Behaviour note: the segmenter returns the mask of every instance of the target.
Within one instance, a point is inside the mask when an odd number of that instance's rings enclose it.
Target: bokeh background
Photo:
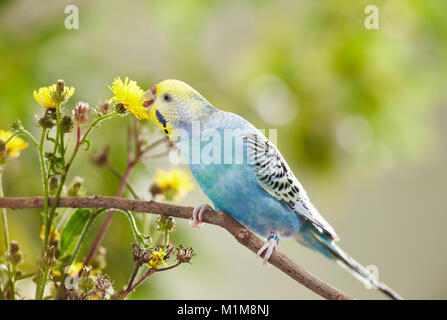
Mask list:
[[[162,79],[175,78],[188,82],[219,108],[238,113],[260,128],[278,129],[277,145],[316,205],[341,236],[340,245],[361,263],[378,266],[381,278],[406,298],[447,299],[447,242],[445,238],[447,215],[445,204],[447,173],[445,162],[447,151],[446,105],[447,41],[447,2],[442,0],[348,1],[239,1],[76,1],[19,0],[0,2],[0,127],[5,128],[18,117],[33,133],[38,134],[35,116],[43,111],[32,98],[32,90],[62,78],[77,90],[67,109],[72,108],[75,101],[87,101],[93,106],[112,96],[107,87],[115,76],[129,76],[146,89]],[[153,277],[133,295],[132,299],[316,299],[320,298],[274,268],[261,266],[260,261],[222,229],[207,225],[198,231],[190,229],[186,221],[178,221],[175,241],[194,247],[198,254],[190,264]],[[93,138],[93,150],[82,153],[72,173],[85,178],[88,194],[114,195],[119,183],[112,174],[90,164],[90,156],[107,145],[111,147],[111,160],[119,169],[125,165],[125,135],[129,118],[109,121]],[[383,298],[377,291],[369,290],[332,262],[288,239],[281,239],[280,250],[311,272],[354,297],[368,299]],[[126,283],[133,267],[130,247],[132,236],[125,217],[116,214],[103,244],[109,249],[107,270],[118,289]],[[4,179],[6,194],[10,196],[40,195],[41,189],[36,151],[29,147],[19,159],[10,163]],[[30,210],[9,213],[12,238],[17,239],[26,255],[24,269],[32,271],[39,256],[40,212]],[[131,183],[145,199],[156,168],[170,168],[165,158],[148,162],[133,173]],[[64,7],[70,3],[79,7],[79,30],[66,30]],[[378,5],[379,13],[379,30],[366,30],[364,8],[370,4]],[[197,187],[181,203],[196,206],[208,200]],[[146,125],[154,140],[162,135],[147,121]],[[23,293],[32,292],[32,284],[24,282],[21,289]]]

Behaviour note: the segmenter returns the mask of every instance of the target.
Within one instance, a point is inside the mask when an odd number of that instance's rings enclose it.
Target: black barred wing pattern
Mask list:
[[[312,204],[308,198],[304,189],[292,172],[277,148],[265,137],[260,133],[253,132],[248,134],[242,134],[242,138],[246,146],[247,152],[247,161],[253,168],[261,186],[271,195],[277,199],[287,204],[292,210],[296,212],[305,219],[313,224],[323,233],[333,240],[337,240],[338,237],[335,231]]]

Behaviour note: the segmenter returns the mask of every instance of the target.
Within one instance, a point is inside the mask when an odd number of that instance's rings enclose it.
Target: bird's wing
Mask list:
[[[277,148],[265,137],[259,132],[242,133],[242,139],[244,140],[247,150],[247,159],[249,163],[253,168],[260,184],[268,193],[277,199],[287,204],[292,210],[296,212],[305,219],[313,224],[322,232],[330,238],[337,241],[338,237],[335,231],[312,204],[309,200],[304,189],[292,172]]]

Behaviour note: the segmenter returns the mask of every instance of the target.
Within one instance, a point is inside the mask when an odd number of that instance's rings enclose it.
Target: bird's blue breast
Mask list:
[[[221,210],[227,212],[244,226],[266,237],[273,231],[285,236],[289,236],[298,232],[302,224],[301,218],[284,204],[276,199],[261,187],[253,169],[246,161],[245,156],[242,163],[235,161],[236,156],[241,149],[232,144],[231,148],[223,147],[225,143],[222,139],[221,152],[222,161],[218,163],[206,163],[202,161],[195,163],[188,161],[193,175],[203,191],[214,204],[216,210]],[[224,122],[219,120],[219,124],[209,124],[224,136],[224,130],[234,128],[247,130],[245,120],[238,117],[229,121],[227,115]],[[199,150],[191,147],[193,143],[190,140],[188,157]],[[234,160],[229,164],[224,160],[225,154],[231,151],[230,158]],[[208,143],[200,143],[200,152],[203,152]],[[247,150],[244,145],[243,152]]]
[[[194,164],[190,166],[193,174],[202,189],[209,199],[214,203],[216,210],[222,210],[228,213],[246,227],[266,237],[272,232],[280,233],[281,235],[288,236],[297,233],[301,225],[299,217],[287,207],[264,190],[258,183],[256,177],[248,166],[235,164],[229,165],[214,165],[216,164],[202,165]]]

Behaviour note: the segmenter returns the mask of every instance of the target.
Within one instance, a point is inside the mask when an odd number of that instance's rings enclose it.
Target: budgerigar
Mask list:
[[[238,115],[217,109],[195,90],[185,83],[177,80],[166,80],[157,84],[143,95],[143,106],[147,108],[148,115],[169,137],[182,136],[178,144],[180,150],[189,165],[193,175],[204,192],[214,205],[214,210],[218,212],[225,211],[246,227],[267,239],[266,243],[259,249],[258,256],[264,254],[263,263],[267,262],[279,241],[279,236],[293,237],[300,243],[338,262],[358,278],[368,283],[395,298],[400,298],[384,284],[380,282],[366,269],[349,256],[335,244],[338,237],[334,230],[318,211],[276,147],[259,131],[247,121]],[[194,209],[193,226],[200,226],[203,213],[208,209],[213,209],[208,205],[202,205]],[[200,158],[207,154],[211,138],[220,139],[212,149],[211,161]],[[224,139],[233,133],[230,143]],[[241,141],[239,148],[236,140]],[[203,135],[209,136],[204,140]]]

